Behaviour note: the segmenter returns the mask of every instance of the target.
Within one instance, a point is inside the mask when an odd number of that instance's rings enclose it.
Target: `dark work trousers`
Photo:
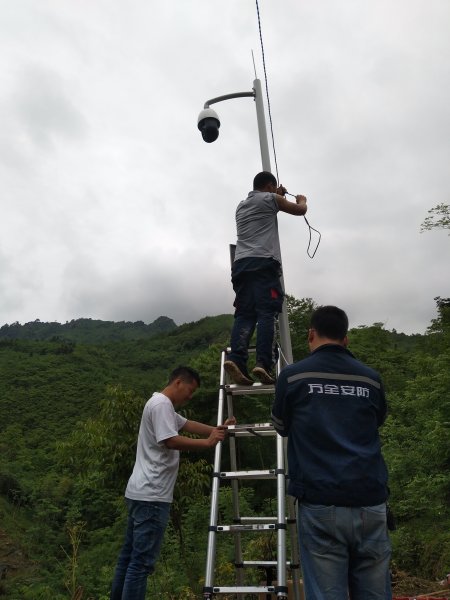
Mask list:
[[[275,318],[282,311],[283,294],[277,269],[270,268],[253,271],[244,271],[232,278],[233,286],[236,296],[234,304],[235,308],[234,323],[231,338],[231,352],[227,358],[236,363],[243,373],[247,375],[248,346],[256,327],[256,362],[270,371],[276,359],[274,352],[274,332]]]

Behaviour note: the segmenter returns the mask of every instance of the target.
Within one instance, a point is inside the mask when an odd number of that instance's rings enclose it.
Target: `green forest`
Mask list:
[[[188,418],[216,424],[221,350],[228,344],[233,315],[221,315],[178,326],[165,316],[157,320],[154,327],[142,324],[105,322],[82,319],[65,324],[35,322],[2,326],[0,335],[0,597],[11,600],[107,600],[115,563],[125,529],[124,489],[133,465],[137,433],[143,406],[153,392],[162,389],[172,368],[185,363],[200,371],[203,384],[183,411]],[[382,322],[356,327],[349,332],[350,351],[382,374],[387,394],[390,415],[382,429],[383,451],[390,473],[391,504],[398,527],[391,535],[393,545],[392,576],[436,584],[450,569],[450,299],[436,298],[436,315],[424,334],[408,335],[385,329]],[[157,570],[149,581],[148,598],[188,600],[201,597],[205,565],[213,452],[183,454],[169,526]],[[317,306],[312,299],[289,298],[289,314],[294,360],[302,359],[308,352],[306,339],[310,312]],[[267,396],[260,400],[237,402],[236,418],[243,423],[268,422],[273,397]],[[269,489],[246,487],[244,497],[248,516],[273,509]],[[231,536],[217,546],[218,578],[230,576],[233,570],[233,544]],[[257,442],[245,448],[241,460],[273,463],[273,453]],[[246,559],[263,550],[270,558],[277,545],[256,535],[249,544]],[[221,522],[231,522],[229,493],[225,489],[220,502]]]

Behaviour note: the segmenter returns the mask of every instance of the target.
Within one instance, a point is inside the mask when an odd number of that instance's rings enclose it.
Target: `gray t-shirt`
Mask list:
[[[141,420],[138,439],[135,464],[125,492],[127,498],[135,500],[171,502],[173,498],[173,491],[178,473],[179,461],[179,451],[165,447],[164,440],[178,435],[180,430],[185,424],[187,419],[176,413],[173,405],[169,398],[160,392],[156,392],[147,402],[144,408]]]
[[[275,198],[275,194],[267,192],[251,191],[246,199],[240,202],[236,210],[237,243],[234,260],[255,257],[273,258],[281,264],[281,255],[277,222],[278,205]]]

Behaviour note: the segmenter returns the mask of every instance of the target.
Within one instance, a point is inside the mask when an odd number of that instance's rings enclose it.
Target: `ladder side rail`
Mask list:
[[[242,543],[240,531],[234,535],[235,557],[235,576],[237,585],[242,587],[244,580],[244,573],[241,565],[243,564]],[[240,517],[239,492],[239,482],[236,480],[231,480],[233,515],[236,522]],[[233,436],[229,438],[230,466],[233,471],[237,471],[236,446],[236,438]],[[228,387],[227,399],[228,413],[229,417],[233,416],[233,396]],[[229,248],[230,252],[230,260],[233,265],[236,248],[236,244],[230,244]],[[231,352],[231,348],[227,348],[223,355],[225,357],[227,352]],[[222,361],[222,374],[224,375],[223,363]]]
[[[294,498],[287,495],[287,488],[286,481],[288,477],[287,439],[277,434],[279,441],[282,445],[282,452],[285,474],[285,501],[287,505],[288,525],[291,552],[290,553],[290,572],[293,583],[294,600],[301,600],[300,587],[300,560],[298,538],[297,513]],[[278,376],[282,368],[288,364],[281,348],[280,355],[277,366],[277,374]],[[286,554],[286,539],[284,546]]]
[[[293,584],[294,600],[301,600],[300,589],[300,562],[298,538],[297,519],[295,502],[293,496],[288,496],[287,501],[287,511],[289,522],[289,535],[291,543],[291,573]]]
[[[291,544],[291,565],[293,565],[291,572],[293,582],[294,596],[294,600],[301,600],[300,591],[300,560],[298,536],[297,515],[296,505],[293,497],[288,495],[287,502],[287,512],[289,520],[289,533]],[[282,438],[284,450],[284,459],[286,467],[286,471],[288,471],[287,448],[287,438]]]
[[[242,567],[243,563],[242,542],[240,530],[234,533],[235,561],[235,576],[237,586],[242,586],[244,582],[244,572]],[[238,523],[240,519],[239,485],[238,479],[232,479],[231,482],[232,498],[233,518],[235,523]],[[237,457],[236,440],[235,436],[229,436],[230,467],[235,473],[237,470]],[[233,406],[233,395],[229,392],[226,394],[227,398],[228,417],[233,416],[234,409]]]
[[[277,467],[277,520],[278,524],[277,541],[277,598],[282,599],[287,598],[287,550],[286,546],[287,540],[286,509],[286,487],[287,457],[285,451],[285,441],[278,433],[276,437]],[[278,358],[276,366],[276,371],[277,377],[282,369],[287,363],[281,342],[286,341],[283,339],[279,321],[277,321],[278,331],[280,341],[279,345]],[[290,337],[287,341],[290,350]],[[283,306],[286,311],[286,299]]]
[[[207,590],[212,588],[214,581],[215,560],[216,550],[216,529],[218,520],[219,506],[219,496],[220,478],[219,476],[221,463],[222,443],[220,442],[215,446],[214,468],[211,491],[211,505],[208,538],[204,589]],[[223,366],[225,359],[225,352],[222,352],[221,359],[220,383],[218,403],[217,426],[222,425],[224,421],[223,417],[224,413],[225,391],[224,393],[225,373]],[[206,591],[203,598],[212,598],[212,594]]]
[[[278,435],[277,438],[277,519],[278,523],[277,542],[277,587],[281,589],[277,593],[278,598],[287,598],[286,554],[286,484],[284,454],[284,449],[283,438]]]

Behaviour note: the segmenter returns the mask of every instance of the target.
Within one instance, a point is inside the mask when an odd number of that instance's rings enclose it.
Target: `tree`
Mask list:
[[[442,298],[438,296],[434,298],[436,305],[438,314],[437,318],[432,320],[430,325],[427,330],[427,333],[445,333],[450,331],[450,298]]]
[[[317,308],[317,304],[310,298],[297,299],[293,296],[287,295],[288,316],[292,341],[292,349],[294,361],[300,360],[309,354],[309,350],[307,340],[308,331],[312,312]]]
[[[434,207],[428,211],[429,216],[425,218],[425,219],[421,226],[421,233],[433,229],[446,229],[450,230],[450,205],[442,203]]]
[[[390,413],[382,432],[384,447],[383,453],[388,464],[392,506],[397,519],[398,530],[393,533],[394,553],[395,562],[405,570],[418,573],[431,579],[445,573],[450,563],[450,477],[449,414],[450,374],[448,367],[450,356],[448,349],[439,356],[431,356],[419,352],[410,354],[409,361],[410,370],[413,376],[404,381],[403,389],[387,395]]]

